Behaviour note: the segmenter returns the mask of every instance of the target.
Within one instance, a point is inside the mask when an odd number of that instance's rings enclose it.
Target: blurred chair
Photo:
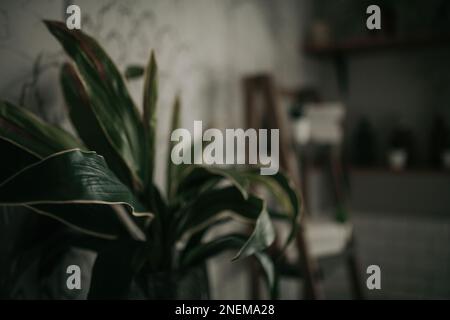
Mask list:
[[[346,218],[345,193],[342,189],[342,178],[343,174],[340,149],[342,135],[336,124],[344,117],[344,108],[338,104],[329,105],[310,105],[305,113],[310,125],[304,123],[303,128],[298,128],[306,138],[301,139],[305,151],[311,149],[311,145],[318,143],[326,146],[327,153],[325,157],[328,161],[330,172],[330,185],[334,192],[336,201],[336,213],[335,218],[316,218],[315,214],[308,213],[301,216],[300,227],[295,243],[298,253],[298,261],[290,261],[286,258],[277,264],[282,276],[295,277],[303,281],[303,297],[307,299],[320,299],[325,298],[321,283],[322,278],[326,276],[322,270],[328,270],[328,266],[334,266],[345,260],[349,271],[351,285],[354,298],[363,299],[363,292],[359,275],[359,268],[355,251],[355,242],[352,225]],[[292,129],[287,116],[287,110],[280,109],[278,101],[281,95],[292,94],[276,87],[272,76],[265,74],[251,75],[244,78],[243,83],[246,120],[246,128],[264,129],[280,129],[280,166],[291,178],[299,190],[305,193],[309,192],[307,185],[310,156],[307,152],[299,159],[297,153],[297,146],[294,142]],[[259,284],[259,277],[253,267],[251,279],[252,298],[256,299],[260,297]],[[280,244],[276,243],[272,251],[276,254]],[[302,201],[303,210],[308,212],[308,206]]]

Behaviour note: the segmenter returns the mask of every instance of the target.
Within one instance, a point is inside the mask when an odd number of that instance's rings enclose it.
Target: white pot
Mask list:
[[[407,152],[403,149],[395,149],[391,151],[390,151],[388,155],[388,159],[389,163],[391,169],[396,170],[402,170],[405,168],[407,160]]]

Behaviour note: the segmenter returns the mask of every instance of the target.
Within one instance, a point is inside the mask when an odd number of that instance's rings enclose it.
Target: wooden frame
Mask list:
[[[248,128],[261,129],[263,128],[280,130],[280,163],[281,167],[292,179],[300,193],[301,188],[300,173],[296,156],[291,139],[288,120],[285,112],[280,109],[278,105],[276,90],[273,78],[269,75],[263,74],[253,76],[244,78],[243,82],[246,126]],[[319,282],[317,278],[317,267],[314,259],[310,256],[305,237],[305,224],[306,216],[301,214],[301,224],[296,239],[296,245],[299,251],[301,272],[303,276],[304,285],[303,294],[306,299],[318,299],[323,298],[322,290]],[[257,299],[259,296],[259,280],[253,265],[251,280],[251,292],[252,298]],[[261,106],[257,105],[257,95],[260,95],[265,105]],[[303,202],[302,200],[302,212],[303,210]],[[267,118],[263,117],[267,114]]]

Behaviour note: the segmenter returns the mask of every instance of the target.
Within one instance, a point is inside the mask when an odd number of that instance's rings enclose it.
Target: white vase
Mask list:
[[[388,157],[389,164],[391,169],[396,170],[402,170],[405,168],[408,156],[407,153],[404,149],[394,149],[389,152]]]

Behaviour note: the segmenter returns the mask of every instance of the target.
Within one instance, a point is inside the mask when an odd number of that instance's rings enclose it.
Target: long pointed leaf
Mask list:
[[[62,66],[60,77],[66,103],[69,108],[69,113],[71,121],[81,138],[91,150],[95,151],[104,157],[111,169],[119,179],[130,187],[134,189],[137,183],[138,178],[132,173],[124,161],[113,147],[107,136],[95,115],[91,101],[88,96],[85,88],[75,69],[72,65],[66,63]]]
[[[283,212],[285,212],[286,216],[290,218],[291,229],[281,250],[283,252],[294,238],[297,232],[299,224],[299,215],[302,209],[301,203],[301,199],[297,193],[294,184],[283,174],[279,172],[277,174],[269,176],[262,176],[256,171],[245,173],[245,176],[249,179],[250,183],[257,185],[261,185],[265,187],[274,195],[278,202],[283,208]]]
[[[255,186],[263,186],[274,196],[278,203],[282,208],[285,215],[290,218],[291,229],[287,237],[282,251],[289,245],[295,236],[298,226],[299,213],[301,212],[301,202],[293,184],[285,175],[279,172],[277,174],[269,176],[261,176],[257,170],[248,170],[244,171],[233,168],[219,168],[203,166],[197,166],[192,168],[190,172],[182,181],[177,191],[178,197],[192,197],[191,189],[195,191],[202,190],[201,186],[206,185],[210,182],[216,184],[222,180],[226,180],[230,182],[239,189],[241,193],[244,197],[248,196],[248,189],[250,185]]]
[[[168,152],[167,167],[167,193],[169,200],[174,193],[179,181],[179,175],[181,168],[180,166],[176,166],[170,159],[170,153],[172,149],[176,142],[170,141],[169,146]],[[171,123],[171,133],[175,130],[180,127],[180,113],[181,105],[179,97],[177,96],[174,103],[173,107]]]
[[[143,125],[138,112],[128,92],[121,74],[110,58],[94,39],[78,30],[69,30],[64,23],[52,21],[45,21],[47,27],[50,31],[62,45],[66,52],[73,60],[84,84],[94,112],[98,121],[112,145],[133,173],[140,177],[139,190],[143,189],[143,182],[146,178],[146,167],[148,163]]]
[[[117,236],[117,230],[122,227],[122,223],[111,210],[105,210],[104,206],[122,205],[135,220],[140,220],[136,217],[152,216],[133,196],[130,190],[118,180],[108,168],[103,158],[99,156],[94,152],[83,152],[79,150],[68,150],[48,157],[23,169],[0,184],[0,205],[25,205],[40,213],[49,215],[60,221],[91,234],[112,238]]]
[[[226,188],[209,190],[205,192],[193,200],[192,204],[188,205],[182,213],[181,221],[178,225],[178,235],[181,236],[184,232],[191,233],[201,229],[204,226],[222,217],[222,214],[233,214],[242,219],[251,222],[256,221],[259,216],[265,209],[264,201],[251,195],[248,199],[245,199],[236,187],[231,186]]]
[[[275,232],[268,213],[264,206],[257,218],[253,232],[245,241],[240,249],[233,258],[234,261],[240,258],[249,256],[258,252],[261,252],[271,245],[275,238]],[[202,238],[208,229],[208,227],[212,227],[213,225],[229,221],[229,218],[221,218],[221,219],[205,227],[191,236],[185,248],[188,251],[200,244]]]
[[[78,148],[84,148],[81,142],[62,129],[44,122],[30,112],[23,108],[18,107],[8,102],[0,101],[0,137],[14,144],[39,158],[46,157],[54,153],[69,149]]]
[[[249,182],[246,176],[244,171],[231,168],[223,168],[203,166],[192,166],[192,168],[186,176],[179,185],[177,193],[182,194],[190,189],[194,188],[197,189],[201,185],[211,180],[223,179],[227,179],[237,188],[238,188],[244,198],[248,198],[248,192]]]
[[[197,198],[190,207],[180,224],[178,235],[183,235],[183,233],[192,234],[201,230],[213,222],[223,218],[223,213],[233,212],[237,217],[254,222],[256,222],[253,232],[234,258],[236,259],[250,255],[263,250],[270,246],[273,242],[275,238],[275,231],[265,207],[265,203],[261,199],[251,196],[245,199],[237,188],[233,186],[225,188],[212,190],[204,193]]]
[[[206,243],[201,244],[190,251],[181,262],[181,267],[186,268],[194,266],[225,251],[240,248],[242,248],[247,242],[244,236],[237,234],[233,234],[217,238]],[[259,262],[264,271],[271,295],[274,296],[276,288],[276,277],[274,265],[270,257],[266,254],[262,252],[255,252],[255,257]]]
[[[146,69],[145,76],[143,102],[143,122],[145,133],[145,137],[146,145],[144,149],[146,149],[148,162],[143,169],[145,173],[144,183],[147,188],[151,190],[150,186],[153,180],[153,175],[155,163],[155,151],[156,129],[157,124],[156,121],[156,107],[158,95],[157,66],[153,50],[152,52]]]
[[[249,256],[258,252],[261,252],[272,244],[275,239],[275,232],[268,213],[265,208],[260,214],[256,222],[254,229],[252,233],[245,243],[240,249],[233,259],[236,260],[242,257]]]

